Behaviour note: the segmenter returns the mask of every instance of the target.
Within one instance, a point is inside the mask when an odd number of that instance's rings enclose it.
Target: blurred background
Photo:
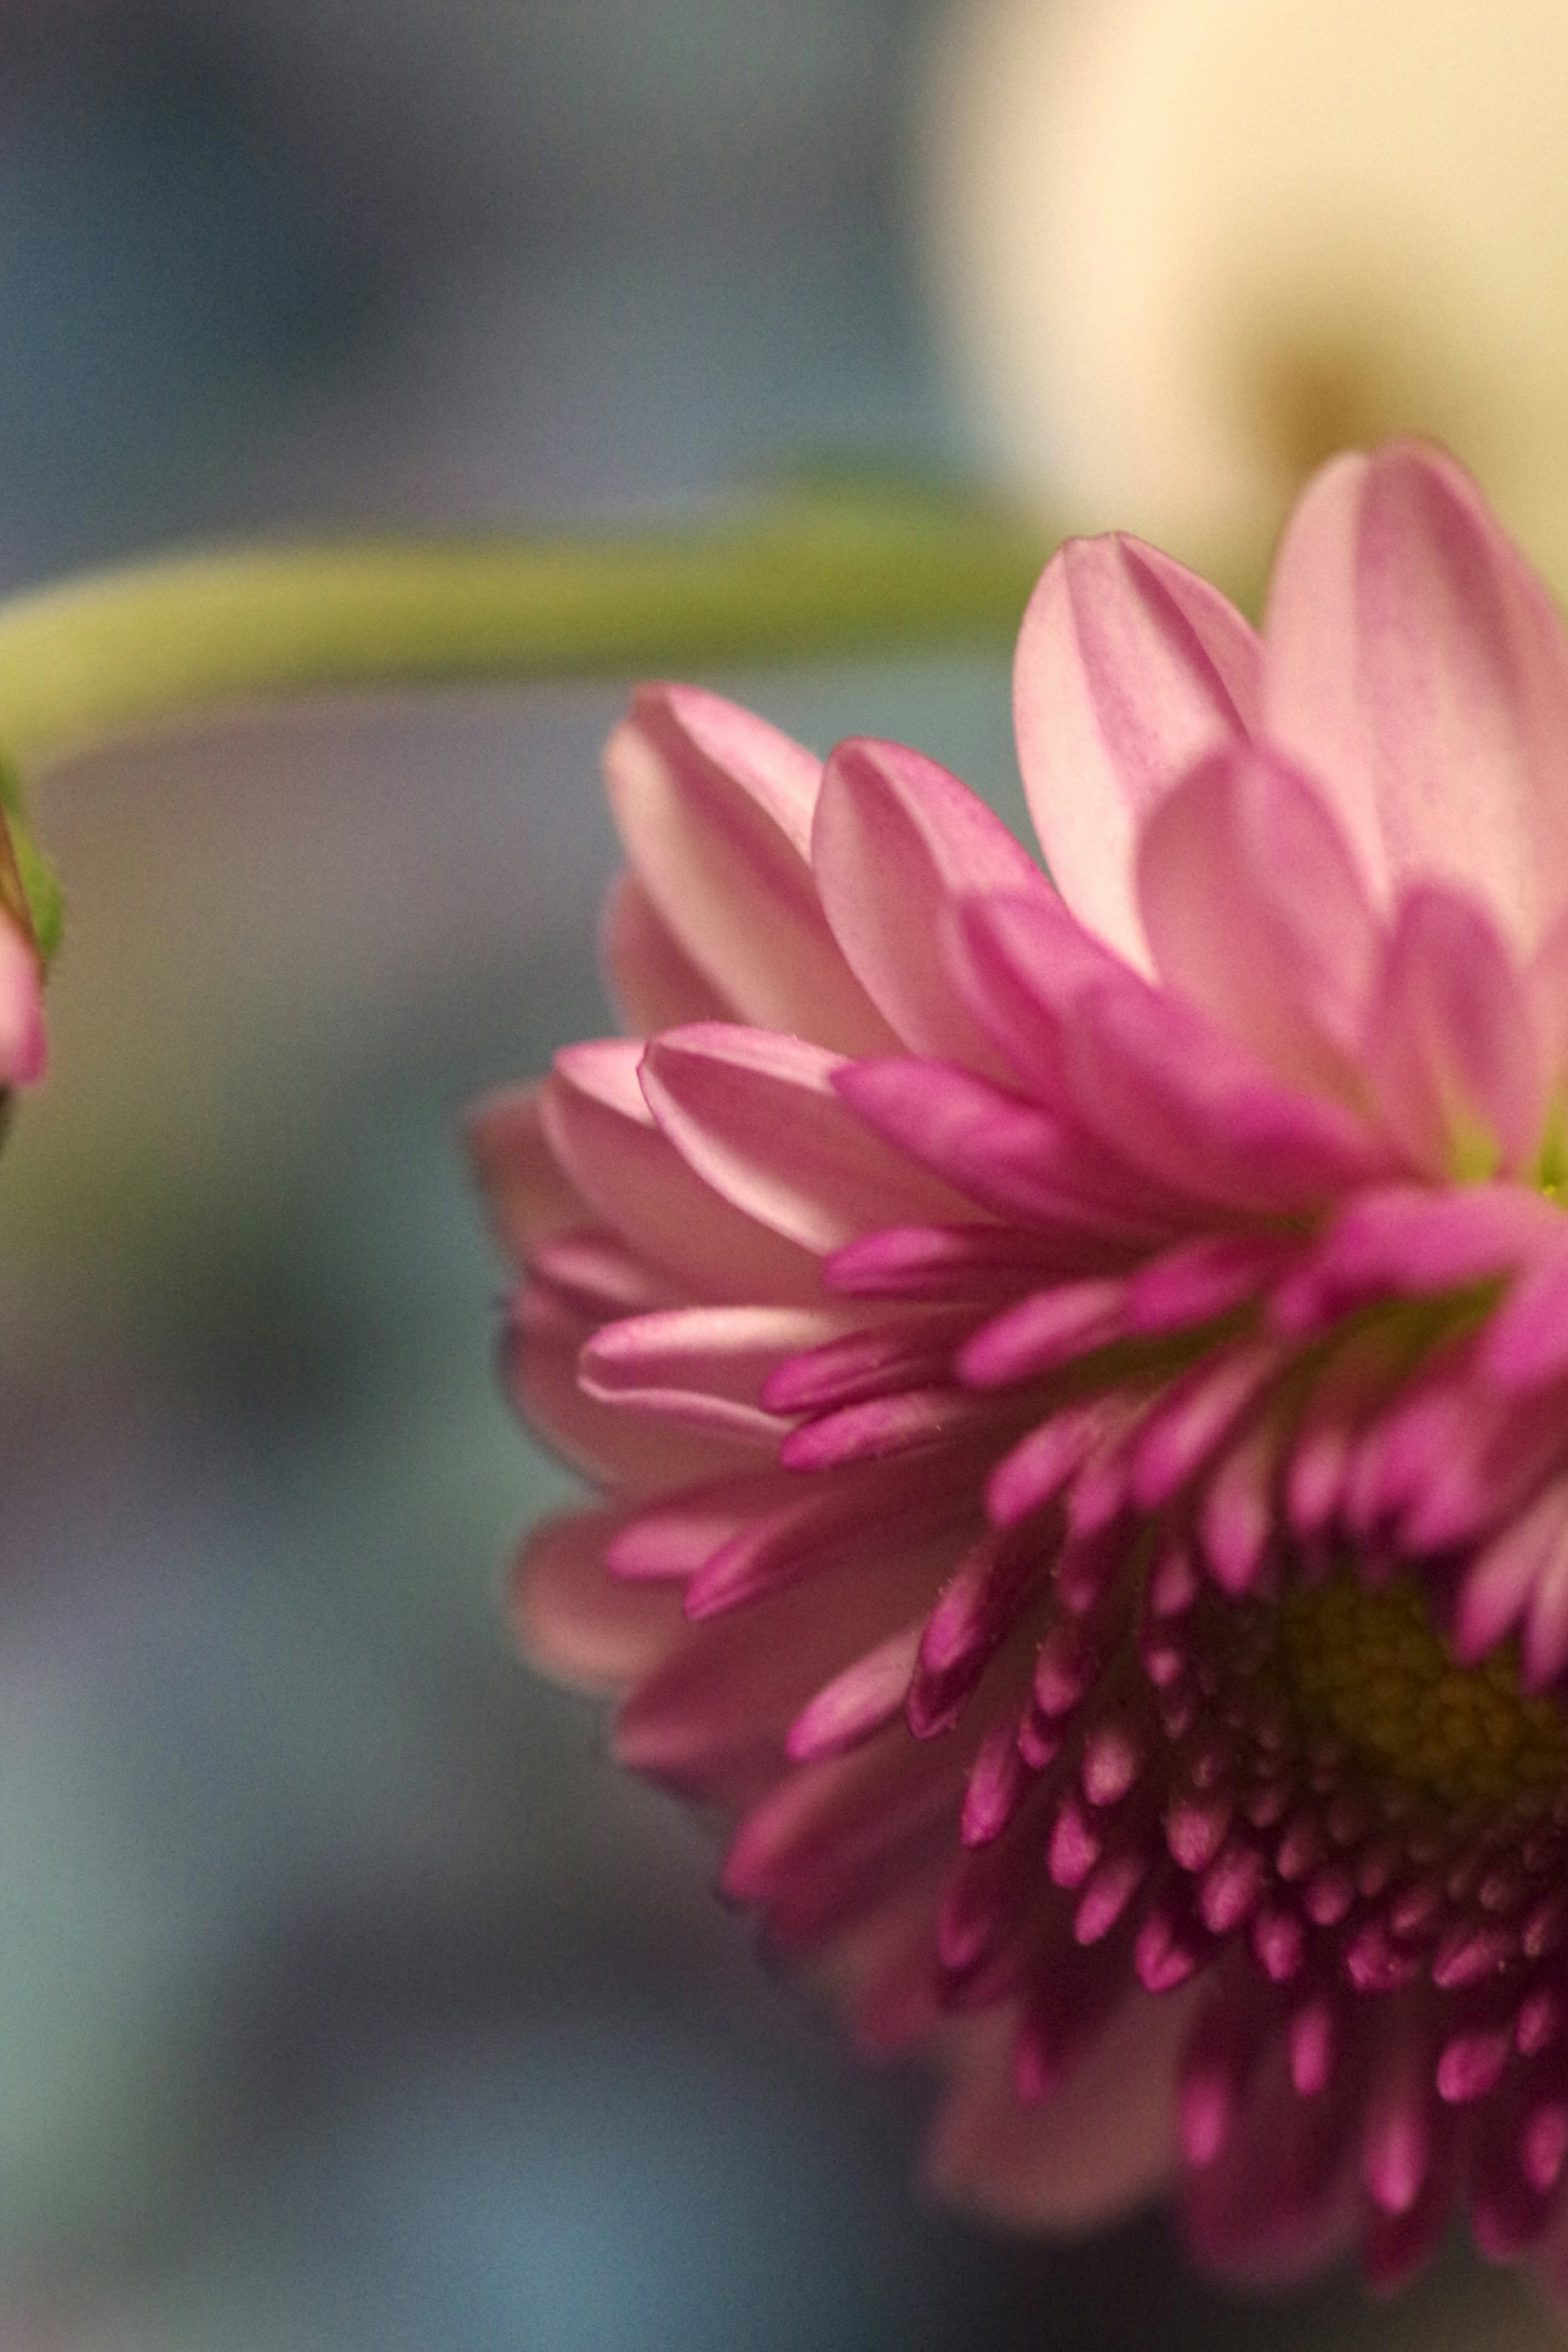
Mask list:
[[[6,1148],[0,1221],[0,2345],[107,2352],[815,2352],[1327,2346],[1526,2352],[1552,2339],[1523,2287],[1453,2251],[1403,2305],[1376,2312],[1342,2279],[1277,2305],[1228,2298],[1188,2279],[1160,2219],[1068,2249],[1018,2243],[931,2208],[917,2185],[922,2083],[865,2071],[752,1957],[747,1927],[710,1897],[714,1849],[700,1827],[610,1769],[596,1710],[534,1682],[508,1654],[499,1595],[516,1532],[569,1484],[511,1423],[491,1370],[499,1284],[454,1137],[463,1101],[605,1022],[591,940],[613,850],[595,772],[618,689],[347,702],[205,722],[58,772],[36,814],[68,885],[71,927],[53,995],[55,1076]],[[952,257],[966,180],[957,137],[980,70],[930,0],[5,0],[0,14],[0,586],[175,540],[333,523],[637,517],[689,509],[803,454],[943,467],[988,464],[1091,522],[1105,490],[1010,443],[975,376]],[[1004,654],[715,680],[821,748],[851,730],[918,740],[1019,817]]]

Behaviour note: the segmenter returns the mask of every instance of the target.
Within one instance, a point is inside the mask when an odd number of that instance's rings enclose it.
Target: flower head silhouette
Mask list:
[[[723,1883],[835,1990],[869,2045],[931,2044],[947,2073],[931,2160],[944,2185],[1028,2224],[1077,2223],[1173,2182],[1198,2257],[1236,2274],[1286,2276],[1354,2242],[1379,2283],[1412,2269],[1460,2202],[1487,2252],[1528,2247],[1568,2287],[1568,639],[1544,593],[1451,460],[1408,442],[1331,462],[1304,493],[1279,555],[1261,635],[1190,572],[1126,538],[1068,544],[1030,602],[1016,660],[1018,754],[1052,881],[957,780],[913,750],[855,740],[819,763],[757,719],[693,688],[645,686],[607,748],[606,780],[630,863],[608,912],[607,961],[634,1036],[568,1047],[542,1087],[490,1098],[470,1131],[496,1223],[523,1272],[508,1317],[508,1366],[521,1408],[601,1484],[603,1503],[538,1532],[518,1569],[523,1638],[557,1672],[617,1692],[620,1756],[731,1817]]]

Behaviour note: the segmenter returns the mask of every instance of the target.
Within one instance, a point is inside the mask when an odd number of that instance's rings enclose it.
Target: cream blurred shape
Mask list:
[[[470,1138],[497,1230],[518,1264],[506,1355],[519,1404],[602,1488],[600,1503],[537,1531],[517,1570],[521,1638],[552,1672],[617,1695],[620,1757],[730,1817],[723,1884],[841,2003],[871,2048],[928,2047],[947,2076],[931,2161],[942,2185],[1031,2227],[1076,2226],[1169,2188],[1200,2260],[1243,2277],[1290,2276],[1352,2244],[1383,2284],[1419,2264],[1458,2205],[1489,2254],[1525,2251],[1568,2292],[1568,639],[1539,584],[1452,461],[1409,442],[1328,465],[1295,509],[1259,635],[1194,573],[1131,538],[1069,542],[1039,581],[1017,645],[1015,715],[1029,804],[1058,887],[956,779],[910,749],[858,740],[818,761],[745,711],[688,687],[641,688],[605,763],[629,866],[607,917],[607,963],[633,1035],[567,1047],[546,1080],[481,1105]]]
[[[958,0],[943,18],[919,143],[931,283],[952,359],[1005,478],[1079,529],[1129,526],[1224,577],[1257,581],[1289,501],[1309,469],[1338,446],[1412,430],[1435,435],[1467,460],[1511,530],[1560,587],[1568,583],[1568,179],[1563,159],[1568,10],[1562,0]]]

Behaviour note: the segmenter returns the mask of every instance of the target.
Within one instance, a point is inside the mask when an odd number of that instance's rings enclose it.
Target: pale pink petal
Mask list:
[[[605,1542],[617,1523],[610,1513],[592,1512],[549,1521],[534,1532],[521,1550],[511,1575],[510,1614],[514,1635],[528,1659],[559,1679],[595,1692],[619,1692],[652,1670],[685,1636],[678,1594],[656,1588],[618,1585],[605,1571]]]
[[[640,1068],[642,1088],[662,1133],[706,1185],[758,1225],[806,1250],[824,1255],[885,1223],[948,1222],[963,1213],[961,1199],[883,1142],[839,1099],[833,1084],[839,1058],[799,1039],[717,1024],[663,1034],[646,1046]]]
[[[464,1137],[473,1171],[483,1192],[489,1221],[500,1243],[512,1259],[520,1264],[542,1239],[589,1222],[589,1208],[557,1160],[544,1129],[540,1086],[500,1088],[480,1099],[465,1121]]]
[[[504,1371],[517,1407],[566,1460],[605,1486],[632,1493],[652,1493],[670,1485],[719,1478],[758,1463],[757,1446],[603,1403],[583,1391],[577,1370],[581,1349],[592,1328],[544,1288],[531,1286],[514,1304],[504,1338]]]
[[[1050,895],[1043,876],[1011,834],[960,781],[932,761],[895,743],[864,740],[840,744],[826,763],[813,830],[813,866],[823,908],[846,959],[890,1026],[910,1048],[999,1074],[1005,1068],[994,1046],[957,997],[931,950],[943,910],[957,895],[1001,890]]]
[[[762,1407],[761,1388],[780,1362],[819,1342],[842,1327],[843,1316],[801,1309],[706,1306],[625,1318],[604,1327],[584,1344],[579,1361],[579,1381],[586,1394],[605,1403],[660,1414],[689,1425],[774,1448],[791,1423]]]
[[[1542,1061],[1524,990],[1492,922],[1471,902],[1450,890],[1426,885],[1411,889],[1400,906],[1369,1019],[1364,1058],[1384,1125],[1411,1162],[1431,1176],[1471,1178],[1514,1171],[1532,1159],[1540,1144],[1545,1111]]]
[[[658,1130],[637,1077],[643,1045],[632,1040],[605,1040],[563,1052],[542,1094],[545,1135],[563,1166],[595,1211],[647,1257],[681,1278],[693,1298],[721,1301],[805,1301],[821,1296],[816,1260],[774,1232],[760,1226],[710,1188]]]
[[[1138,852],[1137,882],[1141,911],[1159,975],[1256,1052],[1279,1076],[1361,1103],[1364,1095],[1358,1066],[1379,942],[1375,917],[1341,835],[1315,792],[1300,774],[1266,748],[1243,746],[1215,754],[1199,764],[1159,805],[1144,828]]]
[[[746,1022],[804,1034],[847,1053],[883,1049],[891,1035],[848,969],[823,917],[809,868],[810,829],[821,771],[813,756],[762,720],[715,696],[689,687],[646,686],[637,690],[629,716],[611,737],[604,757],[607,791],[630,861],[663,922],[686,957]]]
[[[1014,683],[1015,725],[1026,793],[1051,875],[1075,916],[1121,954],[1148,970],[1148,951],[1134,895],[1133,863],[1137,833],[1163,795],[1203,752],[1255,732],[1261,697],[1261,652],[1252,629],[1218,593],[1173,560],[1127,536],[1068,541],[1048,565],[1029,603],[1018,640]]]
[[[1511,940],[1531,948],[1568,898],[1568,641],[1547,593],[1486,509],[1468,476],[1439,451],[1408,441],[1330,462],[1297,506],[1274,571],[1266,616],[1267,730],[1318,780],[1380,891],[1418,876],[1452,878],[1479,891]]]
[[[606,902],[601,929],[601,950],[613,997],[630,1034],[645,1036],[662,1029],[698,1021],[734,1019],[739,1007],[689,961],[679,945],[636,874],[628,870],[618,877]]]
[[[626,1315],[638,1315],[682,1304],[683,1294],[670,1276],[651,1265],[605,1227],[588,1226],[567,1231],[540,1244],[529,1254],[529,1273],[597,1323]]]
[[[37,1084],[46,1075],[47,1055],[43,1001],[43,974],[37,950],[16,922],[0,913],[0,1088]]]
[[[1013,2020],[1006,2014],[986,2020],[954,2047],[953,2080],[938,2116],[928,2157],[929,2177],[941,2193],[1017,2227],[1071,2231],[1086,2229],[1135,2208],[1163,2187],[1177,2162],[1175,2065],[1193,2015],[1186,1995],[1154,1997],[1134,1990],[1094,2048],[1052,2095],[1038,2105],[1023,2105],[1013,2086],[1011,2052]]]

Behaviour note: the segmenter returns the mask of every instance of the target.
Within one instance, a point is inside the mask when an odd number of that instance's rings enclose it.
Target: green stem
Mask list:
[[[910,498],[874,500],[864,495],[816,498],[759,510],[742,524],[626,536],[450,539],[266,548],[164,559],[98,574],[0,604],[0,751],[26,775],[121,732],[204,706],[333,688],[575,677],[767,663],[897,647],[1008,641],[1050,543],[1043,533],[994,511]]]

